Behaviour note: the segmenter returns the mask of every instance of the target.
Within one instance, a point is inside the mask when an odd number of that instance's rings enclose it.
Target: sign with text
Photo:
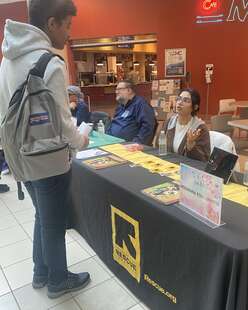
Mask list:
[[[248,0],[230,0],[228,5],[224,0],[199,0],[197,6],[197,14],[196,21],[198,24],[207,23],[233,22],[240,22],[242,23],[248,21]]]
[[[180,175],[181,173],[180,190],[180,204],[204,219],[216,225],[220,225],[221,221],[222,195],[223,180],[222,179],[186,165],[181,163]]]
[[[181,77],[186,75],[186,48],[172,48],[170,49],[165,49],[165,73],[166,77]],[[164,89],[160,87],[160,92]],[[163,86],[166,87],[166,86],[167,85]]]

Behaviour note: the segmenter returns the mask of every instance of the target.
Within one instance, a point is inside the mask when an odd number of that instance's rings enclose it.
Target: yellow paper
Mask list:
[[[230,196],[224,198],[228,198],[227,199],[240,204],[246,207],[248,207],[248,192],[246,189],[246,192],[242,192],[235,194],[230,195],[232,196]]]
[[[242,192],[247,191],[247,188],[245,186],[238,184],[233,183],[229,183],[229,184],[223,186],[223,197],[226,198],[228,197],[226,196],[229,196],[233,194],[236,194]]]
[[[131,152],[127,150],[124,146],[124,145],[119,144],[115,144],[113,145],[109,145],[101,147],[102,149],[120,157],[131,162],[132,163],[136,165],[138,165],[148,170],[152,173],[164,174],[165,176],[168,172],[172,176],[168,175],[168,176],[174,179],[179,181],[180,177],[178,173],[179,169],[178,165],[161,159],[153,155],[150,155],[145,153],[141,151],[137,151]]]

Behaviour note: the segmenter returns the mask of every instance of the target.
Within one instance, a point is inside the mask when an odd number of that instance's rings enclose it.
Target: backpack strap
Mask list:
[[[39,59],[35,66],[35,67],[30,70],[29,75],[32,74],[30,75],[40,76],[38,77],[43,78],[45,73],[46,68],[51,59],[56,56],[57,57],[64,61],[64,59],[60,56],[59,55],[48,52],[46,53],[44,53]]]
[[[22,190],[22,186],[21,182],[18,181],[17,183],[18,193],[18,199],[20,200],[24,200],[25,196],[23,191]]]
[[[25,86],[27,83],[30,75],[34,75],[43,78],[44,76],[45,71],[48,64],[51,59],[56,56],[60,58],[60,59],[64,61],[64,60],[61,56],[48,52],[46,52],[41,56],[35,66],[30,70],[26,79],[18,88],[13,94],[9,103],[9,109],[15,102],[16,95],[17,96],[22,98],[24,94],[25,88]],[[20,94],[21,91],[21,96]]]

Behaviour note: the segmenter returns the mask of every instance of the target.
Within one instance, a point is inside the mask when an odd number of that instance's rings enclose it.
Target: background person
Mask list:
[[[133,66],[132,65],[129,69],[129,72],[127,74],[127,79],[134,83],[135,84],[139,82],[139,73],[135,70]]]
[[[73,118],[74,116],[77,120],[76,126],[77,125],[79,127],[82,122],[88,123],[90,120],[90,114],[88,106],[84,101],[84,95],[81,91],[79,87],[70,85],[72,86],[68,86],[67,90],[68,90],[70,104],[70,108]]]

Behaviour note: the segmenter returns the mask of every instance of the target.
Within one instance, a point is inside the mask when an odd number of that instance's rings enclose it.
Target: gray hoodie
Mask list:
[[[6,20],[4,32],[4,38],[2,48],[3,57],[0,68],[0,122],[3,119],[7,111],[10,100],[13,94],[20,84],[24,82],[30,69],[37,61],[42,54],[48,51],[53,51],[51,42],[48,36],[40,29],[31,25],[10,20]],[[46,70],[44,78],[45,83],[49,89],[53,92],[56,104],[58,105],[62,123],[62,130],[64,139],[74,148],[81,149],[83,148],[83,139],[74,125],[71,119],[71,113],[69,107],[69,103],[67,91],[67,79],[65,63],[57,57],[54,57],[49,63]]]

